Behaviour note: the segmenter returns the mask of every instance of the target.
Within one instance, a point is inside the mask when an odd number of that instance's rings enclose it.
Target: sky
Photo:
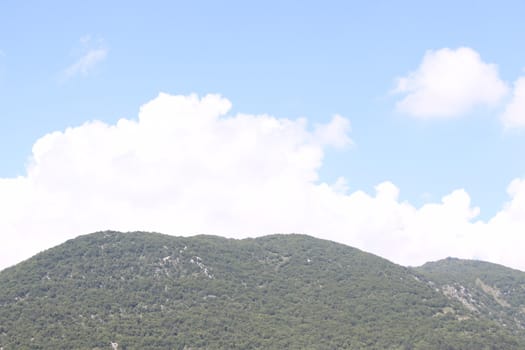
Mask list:
[[[74,237],[101,230],[152,231],[175,235],[213,234],[236,238],[253,237],[275,233],[302,233],[347,244],[404,265],[414,266],[450,256],[490,261],[525,271],[525,118],[525,53],[523,49],[525,3],[521,1],[275,1],[253,2],[229,1],[92,1],[88,2],[5,0],[0,5],[0,270]]]

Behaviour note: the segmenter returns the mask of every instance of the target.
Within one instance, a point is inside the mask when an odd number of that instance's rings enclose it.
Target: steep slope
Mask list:
[[[100,232],[71,240],[0,273],[0,346],[3,350],[68,348],[81,349],[109,349],[111,342],[119,344],[117,349],[502,349],[520,349],[525,342],[522,336],[444,294],[429,281],[438,279],[429,275],[427,267],[414,271],[350,247],[301,235],[274,235],[256,239],[232,240],[210,236],[182,238],[150,233]]]

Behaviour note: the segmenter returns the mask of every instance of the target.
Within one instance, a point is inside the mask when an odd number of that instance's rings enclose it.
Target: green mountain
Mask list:
[[[0,349],[330,349],[524,349],[525,273],[486,263],[446,259],[414,269],[400,266],[381,258],[347,246],[302,235],[274,235],[253,239],[235,240],[209,236],[183,238],[151,233],[99,232],[74,239],[0,272]]]

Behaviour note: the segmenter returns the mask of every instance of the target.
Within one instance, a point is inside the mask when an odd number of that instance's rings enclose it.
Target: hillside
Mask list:
[[[483,315],[503,325],[520,330],[525,330],[525,273],[495,264],[479,261],[450,258],[436,262],[428,263],[416,269],[429,279],[446,295],[461,302],[466,307],[475,313]]]
[[[524,273],[485,263],[453,261],[453,268],[448,260],[413,269],[402,267],[378,257],[347,246],[302,235],[274,235],[254,239],[234,240],[210,236],[183,238],[151,233],[98,232],[71,240],[0,273],[0,349],[111,349],[111,343],[118,343],[119,349],[523,349],[525,342],[521,321],[510,322],[511,318],[523,321]],[[464,287],[477,302],[475,310],[451,292]],[[488,275],[479,275],[479,271],[489,271]],[[501,307],[493,309],[494,302]]]

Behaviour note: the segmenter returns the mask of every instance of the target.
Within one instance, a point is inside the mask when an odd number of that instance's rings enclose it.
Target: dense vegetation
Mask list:
[[[405,268],[350,247],[301,235],[274,235],[255,239],[233,240],[210,236],[182,238],[150,233],[99,232],[71,240],[0,273],[0,349],[111,349],[111,342],[117,343],[120,349],[523,349],[525,341],[520,322],[511,320],[523,316],[525,273],[498,267],[496,274],[479,275],[493,264],[465,267],[458,263],[451,275],[447,261],[423,266],[418,269]],[[464,286],[498,305],[498,318],[488,314],[482,307],[472,308],[450,290]]]
[[[468,308],[516,331],[518,334],[523,332],[525,328],[525,272],[511,269],[500,265],[478,261],[449,258],[437,262],[427,263],[416,270],[437,285],[441,290],[459,300]]]

